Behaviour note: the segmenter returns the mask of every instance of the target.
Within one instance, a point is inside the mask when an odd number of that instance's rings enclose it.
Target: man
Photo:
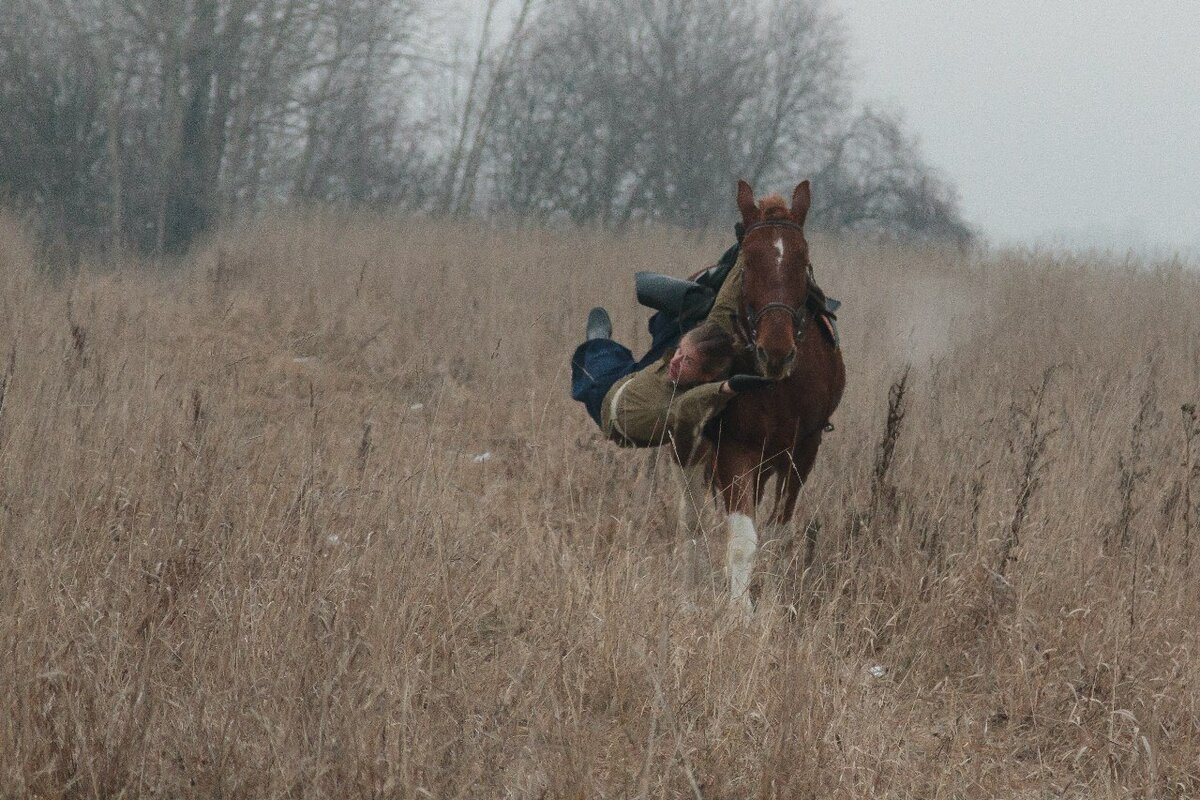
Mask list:
[[[731,366],[742,283],[741,240],[744,232],[740,223],[734,227],[737,240],[712,267],[690,282],[651,273],[638,273],[638,301],[658,311],[650,318],[651,348],[641,360],[635,360],[629,350],[611,339],[611,321],[603,308],[593,308],[588,317],[587,338],[572,357],[572,398],[584,403],[589,414],[607,436],[623,446],[657,446],[671,440],[682,459],[690,456],[706,423],[722,411],[734,395],[771,383],[768,379],[754,375],[735,375],[723,381]],[[809,273],[808,309],[821,321],[820,328],[835,347],[839,346],[834,314],[841,303],[826,296]]]
[[[603,308],[595,308],[589,314],[586,339],[572,357],[572,397],[582,402],[605,435],[622,446],[649,447],[671,442],[682,460],[687,460],[700,440],[705,423],[721,412],[734,395],[771,382],[754,375],[736,375],[726,379],[734,359],[733,321],[740,291],[740,262],[717,266],[727,273],[705,321],[683,333],[697,310],[694,293],[688,292],[690,308],[654,306],[661,308],[649,324],[654,338],[649,352],[638,362],[629,350],[611,339],[611,322]],[[736,259],[735,249],[726,255]]]

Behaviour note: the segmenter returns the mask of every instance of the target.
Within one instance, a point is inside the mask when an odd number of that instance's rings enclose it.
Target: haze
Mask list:
[[[861,99],[904,110],[911,131],[919,136],[927,159],[959,187],[965,216],[994,242],[1125,248],[1157,252],[1200,253],[1200,145],[1200,4],[1186,0],[1139,4],[1102,0],[1041,4],[1004,0],[984,4],[936,0],[904,0],[882,3],[859,0],[835,0],[844,16],[861,77],[857,84]]]

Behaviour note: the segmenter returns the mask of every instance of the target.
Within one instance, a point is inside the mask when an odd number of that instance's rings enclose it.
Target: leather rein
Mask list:
[[[739,331],[746,342],[745,350],[752,350],[755,346],[758,324],[766,314],[773,311],[784,312],[791,317],[794,328],[794,339],[798,343],[805,332],[809,316],[808,310],[803,303],[798,309],[782,302],[769,302],[756,311],[752,308],[738,314],[735,319]],[[763,220],[746,227],[742,240],[753,231],[760,228],[775,227],[795,230],[803,234],[803,227],[789,220]],[[811,278],[811,264],[806,264],[807,277]]]

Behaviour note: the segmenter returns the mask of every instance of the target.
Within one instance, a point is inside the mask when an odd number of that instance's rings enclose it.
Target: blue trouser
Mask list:
[[[669,348],[676,346],[684,331],[676,320],[658,312],[651,317],[648,326],[652,339],[650,348],[641,360],[635,360],[630,350],[611,339],[603,338],[586,341],[576,349],[571,359],[572,375],[572,398],[585,404],[588,412],[597,425],[601,425],[601,409],[603,401],[609,390],[618,380],[659,360]]]

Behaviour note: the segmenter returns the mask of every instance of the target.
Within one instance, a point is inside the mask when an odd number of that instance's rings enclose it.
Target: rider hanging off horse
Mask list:
[[[715,486],[730,513],[729,571],[733,601],[749,608],[749,579],[758,538],[752,521],[767,476],[777,476],[774,521],[784,523],[791,518],[799,488],[810,472],[821,438],[841,397],[845,376],[835,321],[838,302],[827,297],[815,282],[802,229],[811,199],[807,180],[796,187],[790,208],[782,197],[772,194],[756,204],[750,185],[738,181],[738,205],[743,219],[735,228],[737,240],[714,266],[687,280],[646,272],[636,275],[638,301],[656,311],[648,324],[653,343],[641,359],[612,339],[611,321],[603,308],[591,309],[585,339],[572,356],[572,397],[582,403],[607,437],[625,448],[670,445],[677,464],[692,472],[691,481]]]

